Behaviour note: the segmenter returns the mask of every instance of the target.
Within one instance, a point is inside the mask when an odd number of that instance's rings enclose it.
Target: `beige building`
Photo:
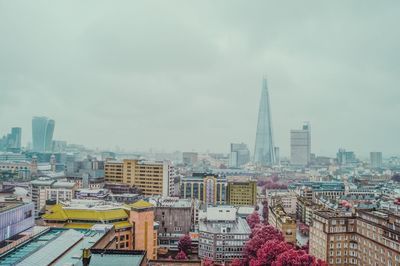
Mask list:
[[[314,213],[313,225],[310,228],[310,254],[320,259],[327,261],[331,265],[387,265],[391,266],[400,265],[400,230],[399,226],[400,222],[400,217],[388,211],[382,210],[376,211],[358,210],[356,214],[330,211],[322,211]]]
[[[296,222],[294,219],[287,215],[282,206],[279,205],[274,207],[269,207],[269,211],[268,220],[269,224],[281,231],[284,237],[286,242],[296,244]]]
[[[227,204],[238,206],[254,206],[258,203],[256,202],[257,196],[257,186],[256,181],[251,179],[250,177],[242,176],[233,176],[231,177],[227,177]]]
[[[124,159],[123,161],[107,161],[105,164],[105,182],[122,183],[131,185],[141,189],[144,195],[153,195],[172,196],[174,193],[174,179],[175,175],[173,166],[167,162],[153,162],[137,160]]]
[[[105,182],[116,183],[122,183],[123,181],[123,169],[124,163],[121,161],[113,161],[109,160],[111,161],[106,161],[104,166],[105,176]]]
[[[292,216],[296,215],[296,211],[297,195],[292,191],[285,189],[267,189],[266,192],[266,198],[268,202],[269,206],[275,207],[273,206],[281,205],[284,209],[284,210],[287,214]]]

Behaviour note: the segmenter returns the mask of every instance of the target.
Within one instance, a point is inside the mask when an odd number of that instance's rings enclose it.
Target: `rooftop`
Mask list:
[[[68,263],[73,265],[80,260],[81,252],[81,248],[89,248],[99,239],[105,234],[89,230],[75,230],[71,229],[67,230],[63,229],[48,229],[39,235],[19,246],[0,256],[0,265],[20,265],[25,266],[38,265],[48,265],[54,261],[54,265],[67,265]]]
[[[83,209],[76,209],[62,206],[61,204],[56,204],[50,211],[50,213],[43,215],[43,220],[56,221],[78,220],[95,221],[111,221],[116,220],[127,219],[128,216],[125,210],[121,208],[117,209],[102,209],[104,210],[96,209],[89,209],[91,208]]]
[[[21,206],[25,204],[22,202],[0,202],[0,213],[2,213],[15,208]]]
[[[135,209],[144,209],[154,207],[154,205],[148,202],[143,200],[140,200],[132,204],[126,205],[129,207]]]
[[[212,222],[201,220],[199,222],[199,231],[202,232],[208,232],[217,234],[222,232],[223,229],[228,228],[227,234],[243,234],[250,235],[251,231],[251,230],[245,219],[241,218],[237,218],[234,222],[224,222],[226,221],[218,222]]]

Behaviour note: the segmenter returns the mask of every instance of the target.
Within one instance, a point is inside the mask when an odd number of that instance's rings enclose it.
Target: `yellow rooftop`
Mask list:
[[[142,209],[154,207],[154,205],[148,202],[143,200],[140,200],[132,204],[129,204],[128,206],[135,209]]]
[[[128,214],[122,209],[107,209],[103,210],[83,209],[73,209],[63,208],[61,204],[56,204],[50,211],[50,213],[43,215],[43,220],[61,221],[74,220],[97,221],[107,221],[123,219],[128,219]]]

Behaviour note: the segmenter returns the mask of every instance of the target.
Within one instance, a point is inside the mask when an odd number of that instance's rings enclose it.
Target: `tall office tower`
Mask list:
[[[310,163],[311,151],[311,129],[309,123],[304,123],[302,129],[298,130],[290,130],[291,142],[291,164],[298,166],[305,166]]]
[[[21,128],[17,127],[15,127],[11,129],[11,133],[9,133],[1,138],[0,141],[0,150],[3,150],[15,152],[19,152],[21,148]]]
[[[353,151],[346,151],[346,150],[342,148],[341,147],[337,153],[337,160],[338,164],[343,165],[354,164],[358,162],[358,161]]]
[[[275,159],[275,163],[276,165],[280,165],[280,148],[278,147],[274,147]]]
[[[370,155],[370,163],[372,168],[381,168],[382,166],[382,152],[371,152]]]
[[[33,151],[40,152],[52,151],[52,142],[54,129],[55,125],[55,121],[46,117],[33,117],[32,122],[32,133],[33,147]]]
[[[256,136],[255,148],[254,153],[254,163],[266,166],[275,164],[275,157],[273,140],[272,131],[272,126],[270,108],[270,103],[267,85],[267,81],[264,77],[263,82],[261,96],[259,109],[257,129]]]
[[[250,152],[246,144],[242,143],[231,143],[230,158],[230,167],[235,167],[233,168],[239,167],[249,162],[250,160]]]
[[[13,149],[18,150],[21,148],[21,135],[22,129],[19,127],[14,127],[11,129],[11,133],[9,141],[9,148]]]

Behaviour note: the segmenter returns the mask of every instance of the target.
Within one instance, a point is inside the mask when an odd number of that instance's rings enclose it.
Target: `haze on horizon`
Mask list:
[[[400,41],[399,20],[400,2],[396,1],[250,1],[93,1],[0,1],[0,135],[6,134],[12,126],[22,126],[23,144],[31,140],[31,120],[33,116],[48,116],[56,121],[54,139],[83,144],[90,147],[111,148],[118,146],[127,150],[145,150],[152,148],[160,150],[207,151],[228,152],[230,142],[245,142],[253,150],[262,77],[266,73],[268,80],[275,145],[280,147],[282,155],[289,155],[289,130],[299,128],[304,121],[310,121],[312,130],[312,153],[333,156],[340,146],[364,155],[372,151],[382,151],[384,155],[399,154],[400,108],[399,74],[400,68]]]

